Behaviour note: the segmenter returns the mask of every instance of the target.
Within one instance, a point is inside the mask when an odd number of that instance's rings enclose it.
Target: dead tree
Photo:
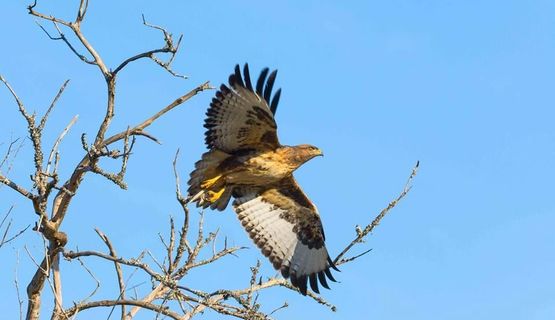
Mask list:
[[[101,55],[88,40],[81,28],[87,14],[88,0],[80,0],[75,19],[70,21],[38,11],[36,2],[28,7],[29,14],[44,22],[52,23],[53,28],[48,28],[38,24],[50,39],[63,42],[72,53],[84,63],[94,66],[102,75],[106,85],[105,114],[92,140],[82,134],[83,157],[65,181],[60,178],[58,167],[60,156],[57,149],[76,119],[72,119],[57,138],[51,149],[45,152],[42,139],[43,129],[69,81],[64,82],[42,117],[30,112],[9,82],[0,74],[0,80],[13,98],[22,117],[27,122],[27,132],[33,148],[33,188],[28,190],[9,178],[9,158],[17,153],[17,140],[11,143],[0,166],[0,183],[10,188],[32,203],[37,219],[34,229],[46,242],[44,255],[37,260],[34,276],[29,280],[26,288],[25,319],[38,319],[50,315],[51,319],[74,319],[80,313],[90,309],[111,307],[120,309],[120,319],[132,319],[141,308],[174,319],[191,319],[208,308],[220,314],[245,319],[270,319],[271,312],[263,311],[257,299],[258,295],[267,288],[279,286],[287,290],[298,291],[287,281],[278,277],[263,277],[259,275],[260,263],[251,268],[252,275],[249,283],[239,289],[222,289],[210,291],[184,286],[182,280],[194,269],[201,268],[226,256],[235,254],[241,247],[224,245],[220,250],[216,248],[217,232],[205,232],[203,228],[203,216],[193,223],[185,199],[181,193],[179,175],[176,168],[177,153],[173,163],[175,175],[176,198],[182,209],[183,215],[177,227],[173,217],[169,222],[169,241],[162,241],[166,254],[162,263],[147,263],[144,258],[150,253],[146,251],[136,257],[126,258],[119,255],[109,237],[97,229],[97,234],[106,246],[106,251],[83,250],[73,251],[64,248],[72,231],[63,229],[63,221],[70,212],[69,207],[87,174],[97,174],[109,180],[122,189],[126,188],[125,176],[127,165],[137,137],[143,137],[158,143],[157,138],[147,131],[148,127],[159,118],[203,91],[211,88],[208,82],[202,83],[191,91],[175,99],[148,118],[132,127],[122,128],[120,132],[111,136],[105,135],[115,115],[116,82],[119,73],[129,65],[141,59],[149,59],[175,77],[184,77],[172,70],[172,62],[179,49],[182,37],[175,40],[172,34],[162,27],[150,24],[143,18],[144,25],[160,31],[165,42],[162,47],[139,53],[123,60],[120,64],[113,67],[106,65]],[[94,300],[94,293],[71,305],[65,303],[60,276],[64,262],[61,258],[83,262],[87,259],[99,259],[113,264],[117,278],[118,296],[108,300]],[[353,247],[363,242],[381,220],[410,190],[411,182],[418,169],[418,163],[412,171],[402,192],[367,225],[363,228],[357,227],[355,237],[334,260],[336,266],[351,262],[369,251],[347,257]],[[135,269],[147,275],[154,284],[150,293],[142,297],[129,297],[125,272],[130,269]],[[0,223],[1,246],[26,230],[12,232],[9,208]],[[99,163],[102,158],[118,159],[121,163],[120,170],[114,173],[104,170]],[[52,290],[54,301],[52,310],[43,310],[40,303],[46,286]],[[309,291],[307,296],[335,311],[334,306],[315,293]],[[73,43],[65,36],[64,31],[73,33],[78,40],[78,44]],[[208,258],[199,258],[202,251],[209,251]],[[158,54],[167,54],[167,60],[160,58]],[[118,142],[121,148],[114,147]],[[196,225],[193,232],[191,225]]]

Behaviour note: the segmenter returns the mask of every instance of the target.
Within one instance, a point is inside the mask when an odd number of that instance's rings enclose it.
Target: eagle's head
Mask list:
[[[306,158],[305,162],[317,156],[323,156],[323,152],[318,148],[315,146],[307,144],[303,144],[295,147],[295,148],[300,155],[301,153],[303,158],[304,157]]]
[[[306,144],[294,146],[287,146],[282,149],[285,157],[289,163],[293,168],[297,168],[304,163],[317,156],[323,156],[322,151],[318,148],[314,146]]]

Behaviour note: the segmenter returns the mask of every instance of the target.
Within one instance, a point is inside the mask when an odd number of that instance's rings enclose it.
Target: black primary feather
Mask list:
[[[328,259],[327,259],[331,267],[335,270],[339,272],[341,271],[335,266],[335,264],[328,255]]]
[[[246,87],[249,90],[254,92],[252,85],[251,79],[250,78],[250,74],[249,70],[248,63],[245,63],[243,72],[244,74],[245,81]]]
[[[318,287],[317,275],[318,274],[314,273],[309,276],[310,284],[311,290],[317,293],[320,293]]]
[[[307,277],[308,279],[307,275],[302,275],[300,281],[301,281],[300,286],[301,284],[300,288],[301,292],[305,295],[307,294]]]
[[[326,275],[331,281],[336,282],[337,282],[332,275],[329,269],[330,268],[325,269],[324,271]]]
[[[327,283],[327,281],[325,275],[323,271],[320,271],[318,274],[318,278],[323,287],[327,289],[330,289]]]
[[[240,66],[237,64],[235,67],[235,73],[231,75],[230,76],[229,80],[230,84],[234,85],[234,82],[238,84],[243,87],[245,87],[245,85],[243,82],[242,76],[241,75]]]
[[[256,93],[260,97],[264,99],[268,105],[273,115],[275,115],[281,94],[281,88],[276,91],[272,98],[272,92],[277,74],[277,70],[272,71],[268,77],[269,69],[265,67],[261,72],[256,84],[256,90],[253,88],[248,63],[245,63],[243,70],[243,74],[241,74],[240,66],[238,64],[235,66],[234,73],[229,76],[229,83],[231,86],[238,85]]]
[[[275,70],[271,72],[266,83],[264,90],[264,99],[267,103],[268,105],[270,104],[270,100],[271,94],[274,84],[277,74],[277,70]]]
[[[271,102],[270,107],[271,112],[275,115],[279,101],[281,93],[281,88],[277,90]]]
[[[268,68],[264,68],[261,72],[257,82],[256,89],[256,93],[257,93],[259,97],[263,97],[263,88],[265,80],[269,71],[269,69]]]

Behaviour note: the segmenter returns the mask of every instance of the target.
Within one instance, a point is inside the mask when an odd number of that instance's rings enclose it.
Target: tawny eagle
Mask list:
[[[200,207],[224,210],[233,195],[233,207],[248,234],[277,270],[305,295],[308,281],[312,290],[318,293],[318,281],[323,287],[328,288],[326,277],[335,282],[329,268],[336,269],[326,249],[324,232],[317,208],[308,198],[298,185],[292,174],[301,165],[314,157],[322,155],[321,150],[311,145],[285,146],[278,143],[277,126],[274,118],[281,92],[281,88],[272,96],[272,90],[278,70],[269,73],[268,68],[263,69],[254,88],[251,82],[248,65],[245,64],[242,77],[239,65],[235,66],[235,72],[229,76],[229,87],[223,84],[212,100],[207,112],[204,126],[207,130],[205,142],[209,149],[195,165],[195,169],[190,175],[188,194],[190,200]]]

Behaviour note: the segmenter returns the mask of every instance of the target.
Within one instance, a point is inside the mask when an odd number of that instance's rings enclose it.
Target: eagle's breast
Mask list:
[[[267,185],[278,181],[290,175],[295,168],[282,159],[281,155],[272,150],[267,150],[250,154],[247,156],[241,156],[234,159],[237,163],[236,167],[224,174],[228,183],[242,185]]]

